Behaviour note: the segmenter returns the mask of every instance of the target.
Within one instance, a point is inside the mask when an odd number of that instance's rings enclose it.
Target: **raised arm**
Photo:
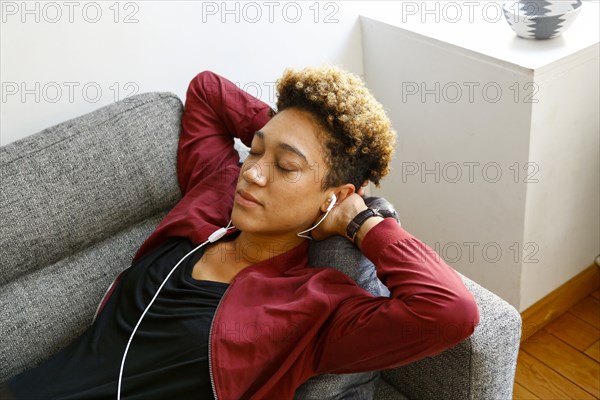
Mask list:
[[[270,106],[242,90],[225,78],[209,71],[204,71],[195,76],[188,86],[184,111],[182,118],[182,128],[178,145],[177,168],[179,185],[183,195],[196,185],[201,183],[208,176],[216,171],[223,171],[227,165],[239,163],[239,157],[233,146],[235,137],[240,138],[244,144],[249,145],[255,132],[264,126],[270,118]]]
[[[373,217],[362,226],[357,235],[358,244],[363,254],[375,264],[378,277],[391,290],[390,298],[372,296],[365,292],[343,302],[335,312],[316,345],[314,363],[317,374],[330,373],[346,373],[389,368],[406,364],[419,359],[437,354],[453,346],[471,335],[479,321],[479,311],[473,297],[466,288],[456,271],[446,264],[435,251],[398,225],[394,219]]]
[[[180,188],[183,197],[165,217],[137,251],[132,261],[136,262],[144,254],[162,244],[166,238],[175,236],[186,237],[195,242],[203,242],[209,234],[228,221],[233,200],[233,193],[239,173],[239,157],[234,147],[234,138],[238,137],[246,144],[250,143],[255,132],[263,127],[270,119],[270,109],[268,105],[240,89],[230,81],[210,71],[198,73],[188,85],[177,154],[177,175]]]

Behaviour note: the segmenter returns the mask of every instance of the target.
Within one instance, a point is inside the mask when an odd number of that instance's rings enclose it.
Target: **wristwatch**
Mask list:
[[[356,234],[361,226],[363,225],[366,220],[370,218],[375,216],[384,217],[377,208],[368,208],[362,211],[354,217],[352,221],[348,225],[346,231],[347,236],[354,242],[355,240]]]

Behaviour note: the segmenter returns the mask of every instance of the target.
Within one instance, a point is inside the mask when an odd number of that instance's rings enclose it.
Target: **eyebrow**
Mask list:
[[[289,151],[299,156],[306,162],[308,162],[307,158],[304,153],[297,148],[287,143],[279,143],[278,147],[284,150]],[[264,136],[265,136],[264,132],[263,132],[259,130],[254,134],[257,136],[261,139],[264,140]]]

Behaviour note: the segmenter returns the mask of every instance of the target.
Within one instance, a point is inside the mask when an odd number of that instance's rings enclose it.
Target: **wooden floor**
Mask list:
[[[513,399],[600,399],[600,289],[591,294],[521,344],[517,365]]]

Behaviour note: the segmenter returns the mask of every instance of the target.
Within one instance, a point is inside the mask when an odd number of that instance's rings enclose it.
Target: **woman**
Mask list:
[[[477,306],[457,274],[434,251],[399,226],[393,218],[384,218],[365,204],[360,187],[366,181],[377,183],[388,173],[395,135],[380,104],[376,102],[358,78],[335,67],[287,70],[278,84],[277,114],[264,103],[235,87],[231,82],[211,72],[200,73],[189,83],[178,150],[177,171],[183,197],[137,252],[132,265],[117,278],[100,305],[94,324],[77,340],[42,365],[11,380],[6,390],[15,398],[144,398],[291,399],[297,387],[314,375],[383,369],[401,365],[441,352],[471,335],[479,319]],[[373,297],[340,272],[327,268],[309,268],[307,259],[308,235],[317,240],[338,234],[353,242],[376,266],[379,279],[390,289],[391,298]],[[242,167],[232,143],[237,136],[251,149]]]

